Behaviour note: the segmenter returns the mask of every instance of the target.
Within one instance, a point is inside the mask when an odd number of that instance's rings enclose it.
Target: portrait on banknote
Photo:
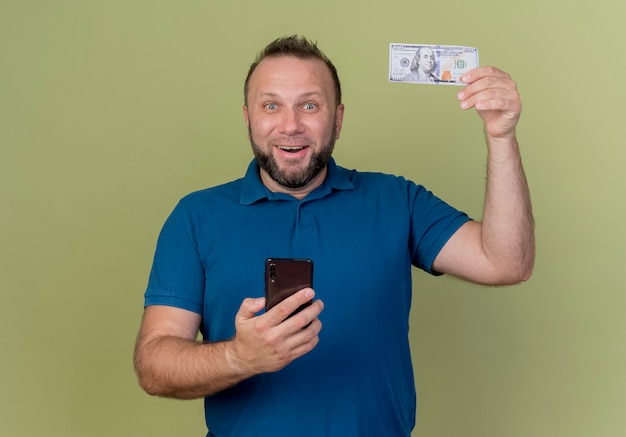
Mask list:
[[[435,74],[437,63],[434,51],[430,48],[425,46],[422,46],[417,49],[413,58],[410,64],[410,72],[404,76],[403,81],[410,82],[434,82],[439,79]]]
[[[389,82],[396,82],[430,84],[465,85],[459,79],[465,72],[478,67],[478,50],[472,47],[460,46],[408,44],[399,44],[391,43],[390,47],[389,70]]]

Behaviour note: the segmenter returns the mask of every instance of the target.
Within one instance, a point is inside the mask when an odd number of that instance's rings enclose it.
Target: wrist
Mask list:
[[[227,367],[231,370],[233,374],[240,375],[243,377],[247,376],[249,372],[247,371],[246,361],[240,358],[237,352],[237,347],[235,338],[224,342],[224,352],[225,360]]]
[[[515,149],[518,149],[518,144],[515,131],[507,134],[499,135],[493,135],[485,130],[485,136],[488,147],[498,148],[511,147]]]

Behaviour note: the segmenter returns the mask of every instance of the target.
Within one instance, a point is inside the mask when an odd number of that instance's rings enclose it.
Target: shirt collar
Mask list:
[[[249,165],[242,182],[241,189],[240,204],[245,205],[250,205],[260,200],[265,199],[273,200],[278,197],[276,193],[271,192],[262,182],[260,177],[258,165],[255,158]],[[325,196],[329,194],[334,190],[351,190],[355,188],[347,175],[341,168],[337,166],[332,157],[328,164],[328,169],[326,177],[322,184],[304,198],[303,201],[317,199]]]

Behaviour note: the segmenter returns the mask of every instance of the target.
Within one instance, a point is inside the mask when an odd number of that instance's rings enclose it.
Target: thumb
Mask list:
[[[258,298],[248,298],[244,299],[236,316],[239,322],[240,321],[254,317],[257,313],[263,309],[265,304],[265,297],[260,297]]]

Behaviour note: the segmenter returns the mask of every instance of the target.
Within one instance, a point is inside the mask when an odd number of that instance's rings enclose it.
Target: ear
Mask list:
[[[247,107],[244,103],[242,110],[243,108],[244,121],[245,119],[246,126],[248,133],[248,139],[250,139],[250,127],[248,111]]]
[[[335,118],[336,130],[336,138],[334,139],[339,139],[341,130],[342,129],[343,121],[344,110],[345,108],[343,104],[341,104],[337,107],[336,112]]]

